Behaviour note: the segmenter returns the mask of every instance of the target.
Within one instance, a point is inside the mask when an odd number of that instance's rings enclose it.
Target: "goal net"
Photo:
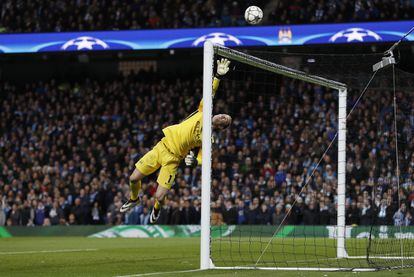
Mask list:
[[[379,55],[345,56],[271,53],[255,51],[241,52],[207,43],[204,49],[203,98],[203,140],[201,246],[201,268],[312,270],[372,270],[386,268],[414,266],[414,230],[409,224],[410,212],[414,209],[413,170],[410,163],[413,147],[412,133],[414,126],[412,93],[408,90],[411,80],[401,72],[384,70],[372,75],[371,65],[380,59]],[[214,59],[225,57],[231,61],[230,72],[222,80],[213,106],[211,91]],[[218,133],[211,129],[211,116],[218,113],[227,113],[233,117],[232,126],[227,131]],[[393,96],[395,82],[396,102]]]
[[[413,219],[414,209],[414,146],[414,106],[413,75],[396,68],[387,68],[378,75],[378,85],[366,95],[361,107],[349,120],[351,127],[357,128],[357,121],[363,120],[367,117],[363,111],[369,108],[376,117],[371,119],[371,130],[367,130],[372,145],[354,144],[359,147],[370,151],[361,156],[361,160],[365,161],[367,170],[367,181],[359,187],[365,186],[371,197],[365,197],[364,202],[373,208],[368,209],[368,216],[372,217],[370,224],[367,253],[367,259],[371,267],[380,268],[414,267],[414,223]],[[353,135],[359,140],[358,136],[354,131]]]

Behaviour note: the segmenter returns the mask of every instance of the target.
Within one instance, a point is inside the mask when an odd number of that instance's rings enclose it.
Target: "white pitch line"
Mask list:
[[[193,272],[204,271],[204,269],[195,269],[193,270],[176,271],[164,272],[158,272],[148,273],[138,274],[128,275],[114,276],[117,277],[134,277],[147,276],[158,275],[171,274],[188,273]]]
[[[57,253],[76,252],[81,252],[96,251],[99,249],[64,249],[60,250],[49,250],[33,251],[29,251],[11,252],[0,252],[0,255],[11,255],[26,254],[30,254],[49,253]]]

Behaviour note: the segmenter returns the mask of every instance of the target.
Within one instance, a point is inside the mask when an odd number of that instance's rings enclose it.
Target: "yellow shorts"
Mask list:
[[[161,186],[165,188],[170,189],[174,181],[180,161],[181,159],[173,155],[164,145],[161,141],[154,146],[152,150],[145,154],[135,165],[138,170],[144,175],[148,176],[155,172],[155,171],[161,167],[157,180],[157,183]]]

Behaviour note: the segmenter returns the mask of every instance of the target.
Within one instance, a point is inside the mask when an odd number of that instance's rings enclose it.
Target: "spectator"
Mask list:
[[[17,204],[13,204],[12,209],[10,212],[10,213],[9,217],[11,221],[11,225],[20,225],[21,223],[21,213],[19,209],[18,208]]]
[[[91,214],[92,220],[92,224],[101,224],[103,223],[100,209],[99,208],[99,204],[98,202],[94,202]],[[138,222],[134,223],[137,224],[138,224]]]
[[[50,210],[49,213],[49,217],[50,223],[51,225],[55,225],[59,224],[60,218],[65,217],[63,216],[63,212],[60,208],[56,200],[53,204],[53,206]]]
[[[34,219],[34,224],[42,226],[44,222],[45,216],[45,207],[42,201],[36,202],[35,200],[34,202],[36,207]]]
[[[75,215],[72,213],[70,213],[69,216],[68,225],[75,225],[77,224]]]
[[[275,181],[277,186],[279,187],[283,184],[282,183],[286,181],[286,173],[285,173],[283,165],[279,165],[278,168],[278,170],[275,175]]]
[[[135,206],[126,216],[125,224],[130,225],[139,225],[140,223],[140,215],[142,214],[144,206],[142,204],[138,204],[140,205]],[[160,222],[162,222],[161,220]]]
[[[164,205],[162,206],[161,211],[160,217],[157,222],[157,224],[164,225],[170,224],[169,221],[171,217],[172,211],[172,203],[174,203],[167,198],[164,201]],[[130,224],[135,224],[133,223],[127,223]],[[142,207],[141,205],[140,207]]]
[[[346,224],[349,225],[358,225],[359,223],[359,208],[357,207],[357,203],[356,201],[352,201],[351,205],[352,206],[347,209],[348,210],[346,215],[347,217]]]
[[[201,202],[197,199],[196,198],[193,202],[194,211],[195,213],[194,224],[200,224],[201,220]]]
[[[412,226],[414,225],[414,221],[412,216],[410,212],[407,211],[404,221],[404,226]]]
[[[311,202],[308,207],[306,207],[303,213],[303,223],[306,225],[318,225],[319,223],[319,212],[313,202]]]
[[[81,224],[84,222],[84,218],[85,214],[83,212],[81,205],[81,200],[80,198],[76,198],[74,202],[74,206],[71,210],[71,214],[73,214],[76,220],[77,224]]]
[[[140,224],[143,225],[148,225],[149,223],[150,214],[147,207],[144,207],[143,210],[142,214],[140,216]]]
[[[371,206],[370,200],[364,200],[364,202],[360,211],[360,224],[363,225],[371,225],[373,218],[372,216],[373,210]]]
[[[225,204],[222,214],[223,214],[223,220],[225,224],[229,225],[233,225],[237,224],[238,220],[238,213],[231,200],[227,200],[226,199]]]
[[[194,224],[198,224],[200,223],[196,221],[197,219],[196,212],[193,206],[190,206],[190,202],[187,198],[184,202],[181,213],[180,218],[181,216],[181,224],[188,225]]]
[[[246,210],[244,201],[243,201],[239,199],[236,200],[237,206],[237,224],[245,224],[247,219],[246,218]]]
[[[51,222],[49,218],[46,217],[43,222],[43,225],[41,226],[51,226]]]
[[[259,214],[259,203],[258,198],[254,198],[253,202],[249,205],[249,208],[247,212],[247,224],[252,225],[252,224],[256,224],[258,223],[257,219]]]
[[[262,225],[269,225],[271,222],[271,218],[270,213],[266,204],[262,204],[260,207],[260,208],[259,212],[257,216],[257,220],[256,223]]]
[[[2,197],[0,203],[0,226],[4,226],[6,222],[6,218],[7,218],[5,211],[5,203],[6,205],[5,197]]]
[[[320,211],[319,216],[320,214],[319,222],[321,225],[326,226],[330,224],[330,220],[329,207],[323,202],[321,202],[320,205]],[[359,213],[359,210],[356,211]],[[352,211],[351,212],[352,214]]]
[[[171,219],[170,224],[175,225],[176,225],[180,224],[181,220],[180,214],[181,215],[179,204],[177,202],[173,202],[171,215]],[[217,213],[217,209],[213,209],[212,212],[211,217],[211,221],[213,225],[221,225],[222,223],[222,216],[220,219],[221,213],[219,214]],[[212,209],[214,206],[215,205],[212,205]]]
[[[296,218],[291,204],[286,204],[285,207],[285,211],[287,215],[286,222],[287,225],[295,225],[296,223]]]
[[[387,204],[387,200],[382,198],[381,203],[378,209],[378,215],[377,224],[380,225],[389,225],[393,223],[390,220],[392,215],[390,212],[391,209],[390,208]]]
[[[272,216],[272,224],[278,226],[282,223],[285,218],[286,214],[283,211],[283,206],[280,204],[279,203],[276,207],[274,214]]]
[[[404,226],[406,222],[405,220],[406,214],[406,207],[405,203],[401,203],[400,207],[395,213],[393,216],[394,224],[396,226]]]
[[[33,223],[34,217],[34,211],[32,207],[31,208],[28,200],[25,200],[23,204],[21,215],[21,225],[26,226],[30,225],[29,224],[29,223]]]

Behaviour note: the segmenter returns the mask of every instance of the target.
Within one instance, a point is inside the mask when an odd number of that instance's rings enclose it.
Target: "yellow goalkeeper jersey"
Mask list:
[[[162,130],[165,136],[162,141],[170,151],[174,154],[179,156],[183,158],[187,155],[190,150],[194,148],[201,147],[202,135],[202,111],[199,110],[185,120],[178,124],[172,125],[167,127]]]
[[[174,154],[182,158],[183,158],[188,154],[190,150],[196,148],[201,147],[202,141],[202,117],[203,101],[201,101],[199,105],[198,110],[191,115],[185,120],[178,124],[172,125],[167,127],[162,130],[165,136],[162,141],[169,150]],[[219,84],[219,79],[214,78],[213,83],[213,96],[214,96]],[[197,159],[200,163],[201,156],[201,152],[200,150]]]

